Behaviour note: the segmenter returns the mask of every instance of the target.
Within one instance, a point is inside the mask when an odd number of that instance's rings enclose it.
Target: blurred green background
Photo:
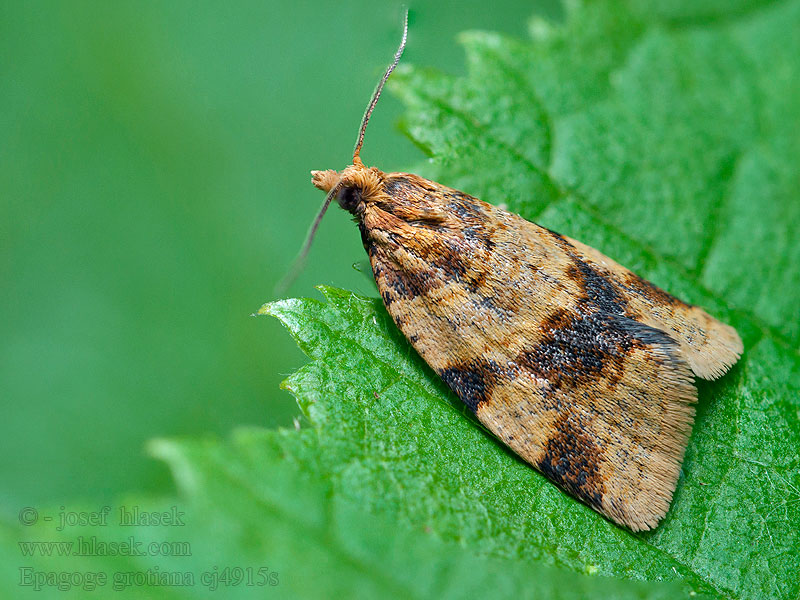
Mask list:
[[[5,417],[0,424],[0,509],[11,516],[20,506],[115,498],[132,489],[159,493],[171,487],[166,469],[143,454],[144,441],[155,436],[225,434],[238,425],[289,426],[299,410],[278,383],[305,360],[278,322],[248,316],[273,297],[273,286],[287,270],[323,197],[309,182],[309,169],[343,167],[348,164],[362,111],[400,36],[400,2],[173,2],[4,2],[0,22],[0,153],[0,279],[2,283],[0,385]],[[468,1],[452,4],[429,1],[412,3],[410,39],[405,61],[458,73],[465,69],[455,35],[464,29],[489,29],[524,36],[528,17],[535,13],[559,17],[557,2]],[[364,259],[357,232],[345,213],[332,209],[325,220],[306,268],[286,295],[316,295],[312,286],[321,282],[373,294],[369,280],[350,266]],[[407,170],[424,157],[395,127],[403,107],[387,93],[373,116],[362,157],[385,170]]]

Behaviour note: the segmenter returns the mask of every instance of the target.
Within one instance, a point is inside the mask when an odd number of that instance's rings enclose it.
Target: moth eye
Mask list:
[[[362,201],[362,196],[361,189],[356,187],[345,187],[337,194],[337,201],[342,209],[352,212]]]

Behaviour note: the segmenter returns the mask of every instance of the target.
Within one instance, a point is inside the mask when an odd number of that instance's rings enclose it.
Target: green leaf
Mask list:
[[[800,288],[800,252],[795,225],[800,219],[800,204],[797,200],[800,110],[795,99],[800,96],[800,38],[795,35],[800,9],[795,1],[759,7],[751,2],[731,7],[729,15],[710,4],[705,12],[719,14],[701,19],[698,5],[684,9],[643,2],[630,4],[593,2],[583,6],[573,5],[562,28],[536,22],[531,27],[535,42],[526,44],[497,34],[473,33],[463,35],[471,74],[458,80],[430,71],[401,67],[389,84],[410,106],[403,128],[434,160],[418,169],[425,175],[516,211],[600,245],[636,268],[637,253],[670,265],[672,271],[659,279],[665,286],[675,277],[689,276],[699,292],[706,291],[770,329],[776,338],[796,347],[800,338],[796,291]],[[599,220],[600,227],[586,228],[570,221],[587,217]],[[764,294],[764,289],[785,290],[780,294]],[[632,250],[615,245],[631,241]]]
[[[485,556],[536,562],[623,578],[682,581],[688,588],[726,598],[796,598],[800,590],[800,401],[800,324],[796,312],[800,281],[800,248],[795,231],[800,218],[800,36],[800,2],[716,4],[596,3],[570,4],[565,25],[532,23],[533,42],[522,42],[487,33],[464,34],[470,72],[464,79],[404,66],[390,82],[409,107],[403,129],[430,157],[419,173],[494,202],[592,245],[665,288],[736,326],[745,340],[746,356],[721,382],[701,382],[698,414],[672,510],[656,531],[635,535],[616,527],[558,491],[483,431],[420,360],[387,318],[379,301],[323,287],[328,304],[298,299],[269,305],[261,311],[280,318],[313,362],[285,382],[307,412],[326,450],[320,459],[337,492],[383,516],[462,544]]]
[[[104,525],[60,527],[60,509],[41,510],[36,524],[0,524],[0,593],[3,597],[84,598],[91,594],[113,598],[122,593],[131,598],[285,597],[292,598],[461,598],[475,595],[514,598],[584,598],[592,594],[621,599],[664,599],[685,596],[677,585],[652,585],[570,573],[523,561],[480,556],[464,546],[443,540],[431,529],[409,528],[370,512],[337,489],[340,480],[327,472],[326,463],[342,451],[320,439],[318,430],[298,431],[240,430],[231,441],[154,441],[150,451],[170,464],[182,494],[182,501],[130,499],[113,508]],[[127,514],[157,511],[180,515],[175,525],[121,526],[119,512],[123,506]],[[136,556],[114,556],[101,550],[105,545],[129,542]],[[379,464],[350,462],[349,473],[354,476],[359,468],[381,468]],[[42,542],[58,544],[45,556],[34,544]],[[67,511],[101,511],[99,506],[69,506]],[[105,573],[106,581],[99,585],[96,573]],[[353,443],[339,440],[352,453]],[[161,554],[151,552],[154,541]],[[93,573],[96,588],[89,587]]]
[[[800,592],[800,363],[797,309],[800,267],[796,230],[799,215],[800,115],[800,2],[653,2],[570,4],[564,25],[532,22],[530,43],[481,32],[463,35],[470,72],[459,80],[428,70],[403,68],[390,83],[410,107],[403,128],[431,158],[418,172],[511,209],[594,246],[658,284],[735,325],[745,340],[746,354],[730,374],[715,383],[700,382],[698,416],[671,511],[656,531],[631,535],[565,495],[488,434],[411,349],[378,300],[323,286],[325,301],[295,298],[266,305],[258,312],[279,318],[312,361],[283,384],[296,396],[307,420],[297,431],[242,430],[231,439],[155,441],[149,449],[173,468],[180,499],[128,499],[122,503],[145,510],[184,510],[184,527],[71,527],[59,532],[51,522],[25,526],[6,518],[0,525],[0,596],[81,599],[91,592],[20,586],[20,566],[51,572],[142,572],[151,569],[192,573],[193,586],[131,586],[124,594],[133,598],[258,597],[425,597],[670,598],[703,595],[722,598],[796,598]],[[104,541],[189,542],[190,556],[24,556],[19,541],[74,541],[80,535]],[[208,591],[200,578],[227,566],[278,573],[278,588],[234,586]],[[109,583],[97,597],[116,597]]]
[[[634,535],[615,526],[563,494],[482,430],[398,333],[379,301],[323,286],[327,304],[312,300],[289,300],[264,306],[261,312],[280,318],[313,362],[288,379],[284,385],[298,397],[314,427],[320,448],[292,452],[294,458],[303,460],[298,470],[324,472],[338,495],[409,528],[428,530],[488,556],[557,565],[578,571],[652,580],[679,580],[694,590],[729,597],[761,597],[765,589],[774,597],[792,597],[797,587],[798,506],[796,445],[798,441],[796,389],[770,379],[769,373],[780,372],[797,385],[798,360],[770,340],[762,340],[748,353],[747,364],[723,381],[702,386],[700,412],[685,464],[685,473],[669,516],[655,532]]]

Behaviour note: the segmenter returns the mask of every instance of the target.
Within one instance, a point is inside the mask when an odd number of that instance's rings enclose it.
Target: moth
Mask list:
[[[328,194],[301,255],[305,256],[322,217],[333,199],[356,219],[381,298],[390,316],[417,352],[495,436],[559,487],[616,523],[636,531],[654,528],[669,510],[693,422],[697,392],[693,378],[714,379],[724,374],[740,357],[744,346],[736,331],[698,307],[682,302],[594,249],[457,190],[409,173],[388,173],[364,165],[360,157],[366,126],[384,85],[401,57],[407,38],[407,15],[400,46],[371,98],[361,124],[351,164],[341,171],[312,171],[312,184]]]

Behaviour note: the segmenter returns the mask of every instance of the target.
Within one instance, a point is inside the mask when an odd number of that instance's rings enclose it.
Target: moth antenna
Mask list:
[[[282,295],[295,280],[303,268],[317,231],[324,216],[333,199],[341,188],[341,179],[328,193],[310,228],[303,245],[286,276],[274,287],[274,295]]]
[[[388,67],[373,93],[362,120],[356,145],[354,149],[353,159],[353,163],[360,162],[360,153],[363,143],[366,129],[369,119],[382,92],[384,86],[389,77],[397,65],[404,51],[407,39],[408,25],[408,9],[406,8],[404,12],[403,32],[400,44],[395,54],[392,62]]]
[[[303,267],[322,219],[333,199],[341,188],[341,179],[329,192],[311,226],[301,250],[288,273],[275,287],[274,291],[275,295],[282,295],[296,279]],[[408,28],[408,8],[404,12],[402,39],[391,63],[379,82],[373,94],[362,119],[358,137],[353,156],[353,163],[361,163],[359,155],[364,139],[367,124],[386,82],[400,60],[406,45]]]

